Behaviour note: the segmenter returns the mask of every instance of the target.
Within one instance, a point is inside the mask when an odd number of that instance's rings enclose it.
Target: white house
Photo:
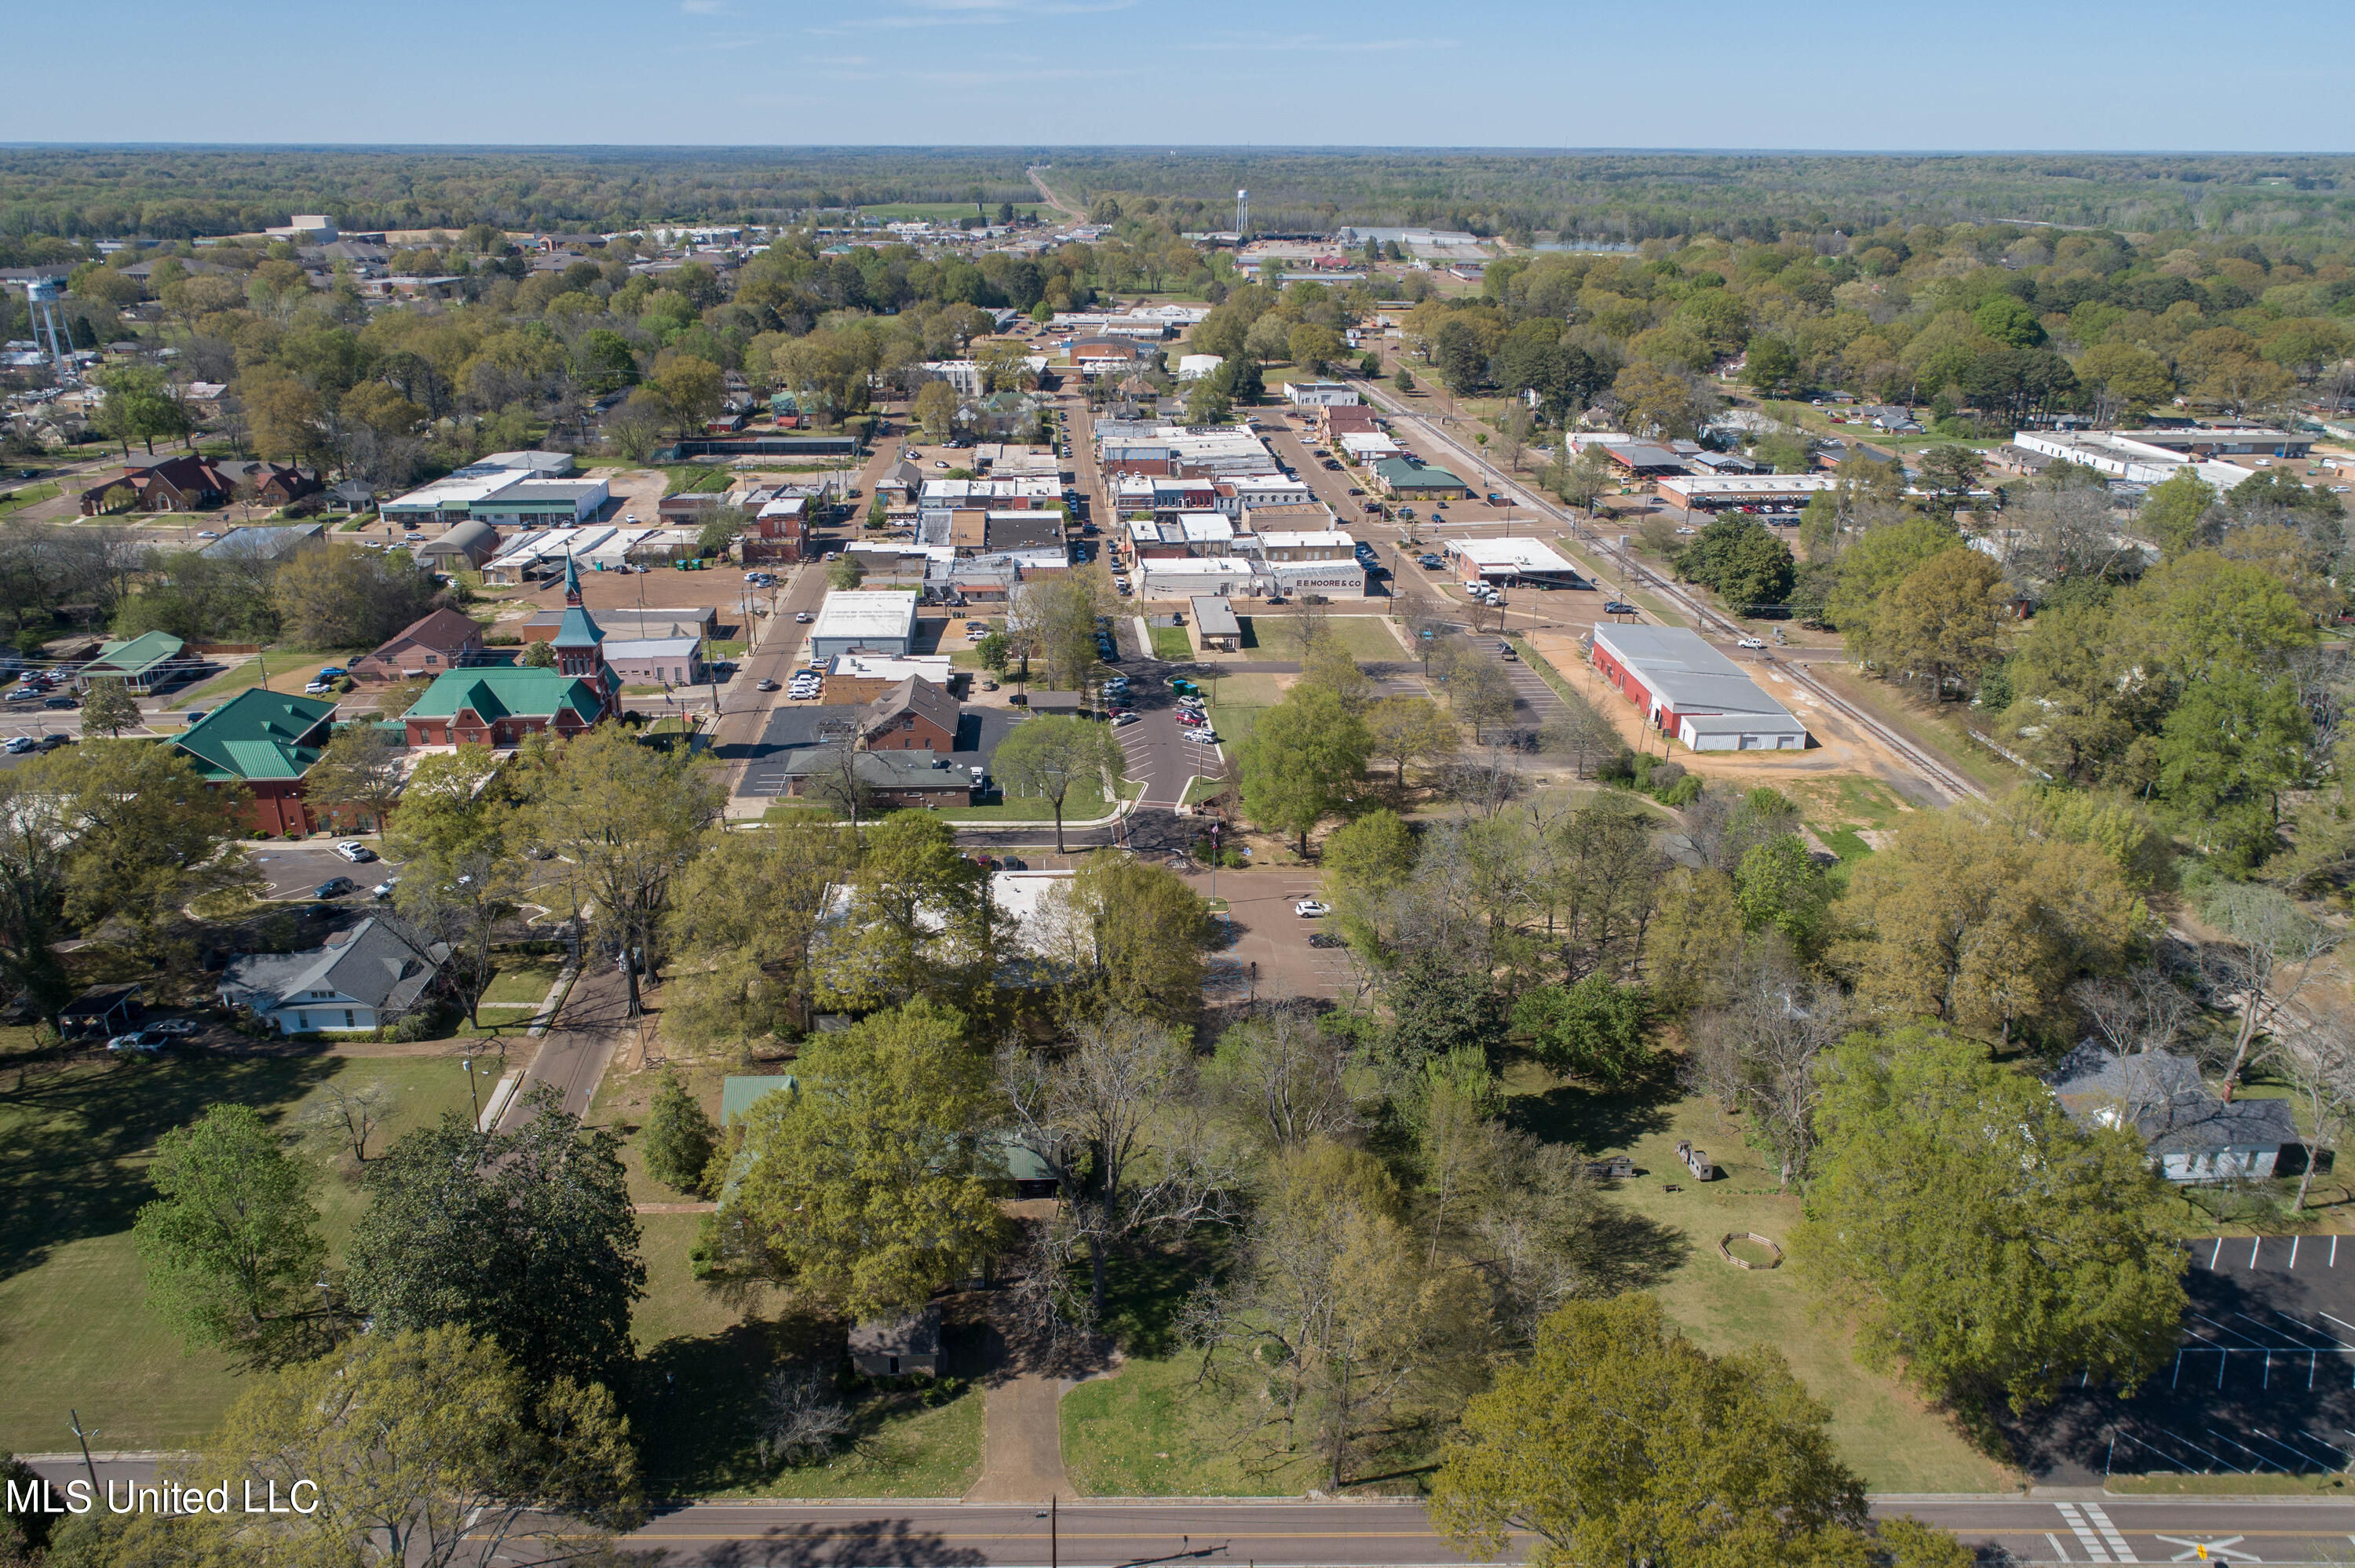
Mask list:
[[[407,1012],[430,986],[450,950],[444,943],[420,948],[380,920],[372,917],[332,937],[319,948],[291,954],[246,954],[229,961],[217,986],[225,1007],[248,1009],[269,1027],[282,1033],[339,1033],[373,1031]]]
[[[1345,384],[1327,381],[1304,383],[1284,383],[1284,393],[1287,402],[1295,407],[1347,407],[1359,405],[1361,401],[1359,392]]]

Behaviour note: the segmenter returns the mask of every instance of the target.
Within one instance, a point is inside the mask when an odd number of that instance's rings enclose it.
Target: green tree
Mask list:
[[[1415,382],[1411,371],[1401,363],[1395,370],[1391,378],[1391,384],[1396,390],[1403,394],[1412,393],[1415,388]]]
[[[304,779],[304,797],[314,811],[333,823],[342,823],[346,808],[351,811],[350,826],[365,831],[381,829],[389,819],[403,792],[410,755],[400,740],[374,723],[358,723],[336,730]]]
[[[477,1553],[497,1554],[548,1537],[550,1520],[565,1520],[564,1551],[592,1551],[599,1535],[631,1528],[644,1519],[643,1490],[629,1428],[610,1392],[563,1379],[543,1387],[524,1375],[490,1340],[448,1326],[359,1335],[323,1360],[287,1369],[254,1384],[240,1398],[197,1460],[181,1463],[178,1478],[192,1486],[226,1486],[233,1499],[247,1486],[313,1507],[315,1511],[153,1520],[178,1535],[166,1556],[123,1550],[111,1561],[336,1563],[386,1568],[447,1568]]]
[[[99,409],[99,426],[108,436],[122,442],[127,451],[130,441],[141,440],[151,456],[158,435],[168,439],[185,436],[194,426],[186,407],[173,395],[161,370],[144,366],[123,366],[100,371],[93,379],[107,394]]]
[[[1305,856],[1309,834],[1325,818],[1342,811],[1356,794],[1353,787],[1361,780],[1374,742],[1365,721],[1328,690],[1296,687],[1284,701],[1264,713],[1237,752],[1245,808],[1253,820],[1273,830],[1295,835]]]
[[[1950,514],[1967,501],[1972,492],[1980,486],[1984,475],[1983,462],[1978,453],[1969,447],[1950,443],[1934,447],[1923,453],[1919,463],[1922,481],[1931,491],[1940,508]]]
[[[314,1173],[285,1151],[276,1135],[251,1107],[221,1103],[197,1120],[163,1134],[147,1178],[161,1196],[142,1207],[133,1226],[151,1298],[176,1323],[190,1346],[231,1345],[257,1362],[273,1362],[316,1351],[317,1277],[325,1259],[325,1244],[317,1234],[318,1213],[311,1199]]]
[[[1323,376],[1347,349],[1343,338],[1329,327],[1312,323],[1304,323],[1292,328],[1287,339],[1289,356],[1295,363],[1313,376]]]
[[[1828,1431],[1829,1411],[1807,1393],[1777,1351],[1763,1346],[1720,1359],[1700,1350],[1676,1331],[1648,1293],[1572,1302],[1542,1320],[1529,1361],[1499,1372],[1494,1388],[1473,1398],[1433,1486],[1433,1521],[1463,1550],[1489,1558],[1508,1551],[1519,1531],[1534,1536],[1536,1568],[1586,1568],[1639,1563],[1707,1568],[1861,1566],[1870,1560],[1863,1484],[1840,1460]]]
[[[136,701],[123,681],[101,678],[91,681],[82,705],[82,733],[117,739],[124,731],[144,728],[144,721]]]
[[[1016,726],[1000,743],[990,764],[1007,792],[1038,797],[1050,803],[1054,813],[1059,853],[1064,853],[1063,815],[1066,801],[1076,789],[1083,798],[1114,799],[1114,785],[1124,774],[1126,758],[1106,725],[1079,717],[1032,717]]]
[[[2000,567],[1982,552],[1957,546],[1931,557],[1902,579],[1873,612],[1863,641],[1871,657],[1882,665],[1925,680],[1935,700],[1944,700],[1950,687],[1966,688],[1999,657],[1999,632],[2006,615],[2007,595]]]
[[[1949,522],[1911,514],[1894,522],[1863,531],[1838,557],[1838,580],[1826,599],[1825,618],[1833,627],[1852,633],[1869,628],[1881,600],[1919,566],[1961,543],[1959,535]]]
[[[857,1318],[890,1317],[918,1308],[940,1287],[977,1269],[997,1245],[1000,1220],[979,1160],[979,1135],[997,1108],[986,1061],[964,1046],[961,1017],[920,1001],[869,1016],[847,1031],[815,1036],[802,1048],[793,1092],[764,1097],[743,1118],[741,1176],[722,1217],[762,1267],[791,1282],[799,1295]]]
[[[243,836],[244,791],[204,779],[186,753],[143,740],[97,740],[18,764],[27,789],[47,791],[54,800],[55,822],[71,844],[64,861],[63,912],[69,923],[86,929],[113,916],[124,920],[142,953],[159,956],[165,927],[184,918],[186,906],[212,892],[257,889],[260,874],[231,841]]]
[[[718,1139],[711,1119],[674,1072],[665,1072],[647,1115],[642,1147],[647,1172],[655,1178],[680,1192],[704,1193],[706,1172]]]
[[[638,1227],[614,1131],[583,1127],[552,1087],[542,1084],[518,1101],[527,1119],[514,1129],[484,1133],[454,1113],[397,1141],[368,1171],[368,1207],[354,1227],[345,1257],[351,1303],[386,1331],[458,1325],[492,1339],[538,1386],[564,1377],[612,1384],[631,1359],[630,1305],[645,1293]]]
[[[692,434],[720,411],[726,397],[724,378],[719,367],[708,360],[693,355],[681,355],[658,368],[645,384],[681,436]]]
[[[828,564],[826,569],[826,580],[829,588],[837,591],[856,591],[864,581],[865,570],[860,562],[852,555],[845,552],[836,560]]]
[[[2246,668],[2227,666],[2190,686],[2164,723],[2158,744],[2158,783],[2199,848],[2219,853],[2227,863],[2244,872],[2270,856],[2281,844],[2282,795],[2308,778],[2313,718],[2289,675],[2268,678]]]
[[[526,643],[517,662],[524,667],[541,669],[554,668],[558,662],[558,658],[552,641],[536,640]]]
[[[332,545],[294,550],[279,568],[271,589],[285,636],[299,646],[316,648],[375,648],[431,609],[440,590],[430,570],[406,550],[376,551]]]
[[[1641,987],[1617,985],[1607,976],[1597,971],[1570,985],[1545,985],[1523,991],[1513,1005],[1513,1026],[1531,1039],[1532,1054],[1548,1065],[1608,1087],[1617,1087],[1640,1072],[1652,1060],[1648,1041],[1652,1011],[1649,998]]]
[[[1070,882],[1050,891],[1044,915],[1074,979],[1062,999],[1068,1011],[1092,1015],[1116,1012],[1134,1017],[1173,1022],[1188,1017],[1199,1004],[1206,954],[1214,939],[1206,904],[1182,879],[1168,870],[1108,849],[1085,856]]]
[[[1754,389],[1766,396],[1774,396],[1796,381],[1800,372],[1801,365],[1796,350],[1784,338],[1770,335],[1753,338],[1749,343],[1742,378]]]
[[[1006,916],[989,898],[989,872],[957,849],[954,830],[933,813],[899,810],[867,829],[843,916],[820,935],[815,965],[822,992],[845,1007],[889,1007],[921,997],[976,1011],[985,1006],[1005,937]]]
[[[1823,938],[1829,892],[1826,878],[1797,835],[1784,834],[1748,848],[1733,874],[1733,897],[1747,929],[1772,928],[1779,932],[1800,952],[1814,952]]]
[[[1753,517],[1725,516],[1712,519],[1675,558],[1678,576],[1713,588],[1736,613],[1783,603],[1789,596],[1795,578],[1795,561],[1788,545]]]
[[[1376,701],[1367,707],[1364,715],[1371,743],[1369,756],[1390,759],[1395,768],[1395,783],[1402,790],[1404,768],[1411,760],[1439,762],[1454,756],[1461,745],[1458,725],[1428,698],[1393,697]]]
[[[667,935],[677,955],[664,1016],[665,1034],[700,1048],[724,1047],[747,1057],[756,1039],[801,1033],[810,1025],[810,1002],[818,983],[814,966],[821,926],[858,861],[858,839],[837,824],[801,819],[755,833],[719,832],[686,868],[666,919]]]
[[[2187,1302],[2179,1279],[2187,1263],[2165,1211],[2169,1201],[2138,1137],[2128,1128],[2081,1128],[2033,1075],[1993,1064],[1977,1045],[1909,1029],[1883,1041],[1860,1035],[1840,1049],[1818,1119],[1821,1144],[1796,1245],[1834,1294],[1861,1314],[1863,1356],[1876,1367],[1902,1361],[1906,1376],[1933,1396],[1980,1410],[2002,1396],[2017,1413],[2053,1399],[2068,1379],[2096,1375],[2128,1394],[2172,1357]]]
[[[927,439],[936,442],[948,440],[954,433],[958,399],[955,390],[946,381],[927,381],[918,391],[911,406],[911,419],[922,429]]]

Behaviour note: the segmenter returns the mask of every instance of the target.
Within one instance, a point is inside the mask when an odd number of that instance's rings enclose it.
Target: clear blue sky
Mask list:
[[[713,144],[1219,144],[1888,149],[2355,150],[2347,6],[2296,0],[2262,7],[1987,0],[1980,5],[1623,3],[1194,0],[416,0],[395,5],[119,1],[90,6],[39,3],[15,7],[4,33],[13,66],[0,101],[0,141]]]

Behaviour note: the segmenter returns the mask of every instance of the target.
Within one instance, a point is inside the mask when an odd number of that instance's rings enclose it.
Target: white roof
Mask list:
[[[1574,573],[1573,565],[1540,541],[1531,538],[1464,539],[1455,548],[1463,558],[1484,568],[1505,568],[1524,572]]]
[[[544,559],[559,559],[569,553],[581,557],[621,531],[608,526],[591,526],[521,533],[514,537],[507,549],[489,563],[491,568],[521,568]]]
[[[1217,556],[1199,557],[1185,556],[1166,558],[1149,557],[1138,562],[1138,568],[1148,580],[1154,577],[1219,576],[1247,579],[1253,576],[1255,569],[1252,563],[1233,556]]]
[[[812,639],[907,638],[913,635],[917,616],[917,595],[910,592],[837,590],[826,594],[811,633]]]
[[[1231,541],[1236,535],[1232,523],[1220,514],[1203,512],[1187,512],[1179,514],[1177,520],[1188,541],[1210,542]]]
[[[1269,548],[1289,548],[1320,546],[1352,548],[1355,541],[1348,532],[1339,530],[1326,530],[1312,532],[1267,532],[1258,535],[1263,545]]]
[[[892,658],[868,653],[847,652],[835,656],[828,666],[829,673],[848,677],[879,679],[895,682],[914,677],[945,686],[952,678],[952,660],[948,655]]]
[[[385,503],[389,509],[441,509],[455,504],[473,504],[532,477],[528,470],[504,470],[488,474],[453,475],[421,487]]]
[[[1593,641],[1635,673],[1656,697],[1700,733],[1722,733],[1732,729],[1805,733],[1804,724],[1754,683],[1751,676],[1690,629],[1611,625],[1595,628]]]
[[[608,660],[634,659],[686,658],[692,655],[700,643],[698,636],[605,641],[602,647],[602,653]]]
[[[1834,490],[1838,480],[1828,475],[1712,476],[1666,476],[1656,482],[1659,489],[1689,497],[1734,497],[1757,494],[1775,495]]]
[[[1223,364],[1223,356],[1209,354],[1190,354],[1178,356],[1177,371],[1179,379],[1193,379],[1212,374]]]
[[[1404,450],[1389,435],[1381,432],[1344,432],[1338,440],[1344,450],[1353,454],[1386,455]]]
[[[807,509],[808,497],[797,494],[790,496],[780,496],[766,503],[756,514],[759,518],[796,515]]]

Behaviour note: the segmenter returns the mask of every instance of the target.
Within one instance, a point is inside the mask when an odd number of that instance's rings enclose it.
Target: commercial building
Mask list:
[[[1449,546],[1446,552],[1460,566],[1465,582],[1487,582],[1510,586],[1524,584],[1550,588],[1576,588],[1583,584],[1573,565],[1545,544],[1530,537],[1497,539],[1466,539]]]
[[[1237,652],[1241,645],[1241,629],[1238,619],[1226,600],[1213,597],[1195,597],[1189,600],[1197,644],[1202,651]]]
[[[945,655],[890,658],[862,653],[842,653],[828,662],[823,680],[823,703],[827,705],[868,705],[904,680],[918,679],[948,689],[954,678],[951,658]]]
[[[944,753],[955,750],[962,716],[962,705],[944,685],[912,675],[890,686],[874,699],[859,715],[858,728],[860,743],[872,751],[915,750]]]
[[[488,524],[470,519],[452,526],[445,533],[418,548],[418,557],[430,567],[445,571],[479,569],[498,553],[498,535]]]
[[[1656,493],[1687,511],[1717,512],[1754,508],[1786,510],[1803,508],[1815,494],[1836,489],[1838,481],[1828,474],[1716,476],[1687,474],[1659,478],[1652,483]]]
[[[209,783],[241,783],[250,797],[243,820],[248,827],[275,836],[301,836],[314,831],[319,821],[304,799],[304,779],[326,745],[336,705],[331,701],[276,693],[256,686],[228,701],[170,741]]]
[[[811,652],[823,659],[855,651],[904,656],[916,651],[919,594],[896,591],[830,591],[825,598],[807,641]]]
[[[1303,383],[1284,383],[1283,390],[1287,403],[1295,407],[1343,407],[1359,405],[1362,399],[1358,390],[1342,383],[1324,381]]]
[[[1410,459],[1387,459],[1373,464],[1372,475],[1377,488],[1391,498],[1401,501],[1466,498],[1471,493],[1468,486],[1444,468],[1418,463]]]
[[[2114,439],[2153,447],[2186,457],[2206,458],[2227,455],[2252,455],[2301,461],[2309,457],[2316,439],[2311,435],[2267,427],[2214,426],[2144,429],[2113,432]]]
[[[499,526],[531,528],[576,525],[594,518],[610,497],[610,487],[606,480],[546,480],[522,478],[469,505],[469,519]]]
[[[2147,441],[2108,432],[2092,431],[2071,433],[2016,430],[2011,445],[2024,451],[2090,468],[2114,480],[2138,484],[2158,484],[2189,466],[2204,482],[2226,490],[2248,478],[2252,471],[2235,464],[2205,460]],[[2190,435],[2190,431],[2160,433]]]
[[[1591,660],[1595,669],[1646,716],[1646,722],[1698,750],[1805,749],[1809,734],[1799,720],[1756,684],[1748,674],[1695,632],[1682,628],[1598,625],[1592,636]]]
[[[603,645],[604,659],[618,681],[627,685],[662,685],[667,687],[698,684],[707,679],[702,638],[695,635],[611,641]]]

